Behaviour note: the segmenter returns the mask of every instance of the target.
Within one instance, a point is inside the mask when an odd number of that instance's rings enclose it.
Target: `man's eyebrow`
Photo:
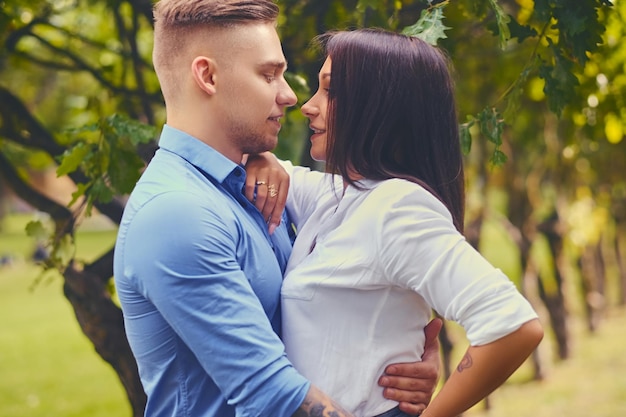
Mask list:
[[[282,69],[286,70],[287,68],[287,63],[284,61],[270,61],[262,63],[258,66],[263,69],[268,68],[278,69]]]

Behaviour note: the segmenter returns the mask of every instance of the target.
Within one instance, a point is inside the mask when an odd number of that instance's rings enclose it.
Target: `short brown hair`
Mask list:
[[[155,26],[162,28],[188,27],[200,25],[225,25],[250,22],[268,22],[276,19],[279,11],[278,6],[270,0],[241,0],[237,1],[231,0],[161,0],[155,4],[154,11]]]
[[[188,46],[193,43],[194,34],[204,30],[229,28],[234,25],[252,23],[271,23],[276,21],[279,11],[278,6],[271,0],[159,0],[154,7],[154,31],[153,64],[160,81],[167,102],[167,88],[176,89],[176,71],[180,68],[181,60],[185,56]]]

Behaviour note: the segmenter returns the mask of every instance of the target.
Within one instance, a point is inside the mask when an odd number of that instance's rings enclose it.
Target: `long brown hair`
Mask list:
[[[464,218],[464,177],[457,116],[448,59],[440,50],[417,38],[377,29],[361,29],[352,31],[331,33],[319,39],[332,61],[329,97],[327,133],[328,140],[326,166],[328,171],[340,174],[353,186],[359,186],[348,176],[351,171],[369,179],[380,180],[394,178],[402,178],[419,183],[444,203],[452,215],[455,226],[462,233]]]

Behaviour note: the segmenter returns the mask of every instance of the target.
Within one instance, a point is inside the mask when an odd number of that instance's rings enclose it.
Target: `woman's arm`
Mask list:
[[[484,398],[503,383],[522,364],[538,345],[543,336],[543,330],[538,318],[525,323],[517,330],[493,342],[480,346],[473,346],[469,347],[460,363],[437,395],[420,416],[424,417],[454,417],[465,411]]]
[[[305,167],[295,166],[288,161],[280,161],[270,152],[248,156],[245,168],[247,174],[246,178],[245,195],[261,212],[270,225],[279,224],[285,205],[288,209],[290,221],[297,227],[301,227],[311,214],[320,198],[331,198],[334,189],[341,189],[342,179],[338,176],[332,177],[327,174]],[[269,189],[272,184],[277,192],[273,198]]]
[[[245,162],[246,178],[245,188],[244,192],[247,199],[254,204],[261,213],[268,224],[270,235],[280,223],[282,214],[285,208],[290,184],[290,176],[277,160],[271,152],[265,152],[260,154],[248,155]]]

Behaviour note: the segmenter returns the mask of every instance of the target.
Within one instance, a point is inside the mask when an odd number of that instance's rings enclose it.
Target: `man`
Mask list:
[[[244,196],[245,173],[240,164],[245,154],[255,154],[274,148],[285,108],[296,104],[296,97],[284,79],[286,63],[275,27],[277,7],[270,1],[163,0],[156,5],[153,59],[166,104],[167,118],[159,143],[160,147],[130,197],[119,230],[115,256],[115,283],[124,313],[126,330],[148,398],[146,416],[302,416],[351,415],[302,377],[287,360],[280,338],[280,289],[284,268],[292,247],[284,221],[268,228],[263,215]],[[271,178],[261,193],[269,199],[285,199]],[[430,376],[423,382],[421,398],[428,403],[436,379]],[[407,386],[405,377],[383,376],[402,390]],[[408,397],[396,391],[398,401]]]

